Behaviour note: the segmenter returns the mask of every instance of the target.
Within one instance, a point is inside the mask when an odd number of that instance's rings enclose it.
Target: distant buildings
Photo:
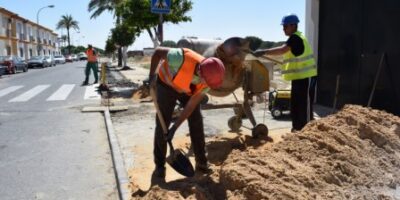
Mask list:
[[[53,30],[47,28],[39,25],[27,19],[21,17],[15,13],[0,7],[0,55],[16,55],[22,58],[27,59],[33,56],[42,55],[60,55],[59,45],[57,41],[57,34],[53,32]]]

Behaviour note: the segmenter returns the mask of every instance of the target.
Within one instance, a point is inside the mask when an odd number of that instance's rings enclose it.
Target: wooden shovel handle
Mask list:
[[[156,84],[154,83],[155,84],[150,84],[150,94],[153,100],[154,105],[157,113],[158,118],[162,127],[164,134],[167,135],[168,131],[168,129],[166,125],[165,121],[161,112],[157,101],[156,88]],[[155,79],[154,82],[156,81]]]

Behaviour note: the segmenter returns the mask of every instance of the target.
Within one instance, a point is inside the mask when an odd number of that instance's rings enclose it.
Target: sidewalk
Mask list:
[[[147,190],[150,186],[151,173],[154,168],[152,150],[153,152],[153,139],[155,124],[155,118],[156,112],[152,102],[147,99],[143,102],[131,94],[141,85],[143,80],[148,77],[148,70],[141,67],[134,63],[128,63],[132,70],[120,70],[116,69],[112,70],[113,76],[119,76],[116,82],[131,82],[131,87],[120,86],[113,89],[127,94],[120,95],[112,99],[113,105],[125,105],[129,107],[128,111],[122,112],[112,113],[111,116],[114,128],[119,144],[123,156],[124,164],[133,187],[132,190],[137,190],[136,186],[143,190]],[[223,157],[226,157],[232,149],[238,148],[238,143],[243,143],[244,140],[249,140],[252,131],[244,127],[253,127],[248,119],[243,119],[243,126],[239,133],[231,133],[227,123],[229,118],[235,114],[232,108],[224,108],[226,109],[204,110],[202,112],[204,119],[204,128],[206,136],[206,145],[207,151],[221,151],[221,158],[215,159],[209,158],[210,162],[213,166],[217,166],[223,162]],[[290,117],[286,116],[281,120],[277,120],[273,119],[265,103],[255,104],[252,110],[258,124],[263,123],[268,127],[270,136],[274,142],[280,141],[282,136],[290,131],[291,127]],[[176,147],[190,149],[190,141],[188,136],[189,130],[185,122],[178,130],[173,142]],[[210,103],[234,103],[235,99],[232,94],[222,98],[214,97],[210,97]],[[183,177],[167,167],[167,181],[179,179]],[[223,138],[225,142],[216,148],[213,141]],[[317,113],[322,113],[326,114],[328,110],[317,106],[315,109]],[[243,92],[240,88],[235,92],[240,101],[243,97]]]

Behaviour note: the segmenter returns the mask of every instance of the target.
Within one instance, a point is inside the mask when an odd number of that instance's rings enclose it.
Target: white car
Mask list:
[[[77,55],[76,54],[72,54],[71,56],[73,61],[79,61],[79,59]]]
[[[87,56],[86,53],[82,52],[78,54],[79,61],[80,60],[87,60]]]
[[[58,64],[65,64],[66,62],[65,57],[61,55],[58,55],[54,56],[55,63]]]
[[[54,61],[54,56],[50,55],[51,56],[45,56],[45,58],[50,65],[50,68],[52,66],[56,66],[55,59]]]

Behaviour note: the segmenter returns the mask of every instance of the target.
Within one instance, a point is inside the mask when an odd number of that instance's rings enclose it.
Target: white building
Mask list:
[[[53,30],[47,28],[39,25],[27,19],[21,17],[15,13],[0,7],[0,55],[16,55],[22,58],[27,59],[33,56],[42,55],[59,55],[60,53],[59,45],[57,43],[57,34],[53,32]]]

